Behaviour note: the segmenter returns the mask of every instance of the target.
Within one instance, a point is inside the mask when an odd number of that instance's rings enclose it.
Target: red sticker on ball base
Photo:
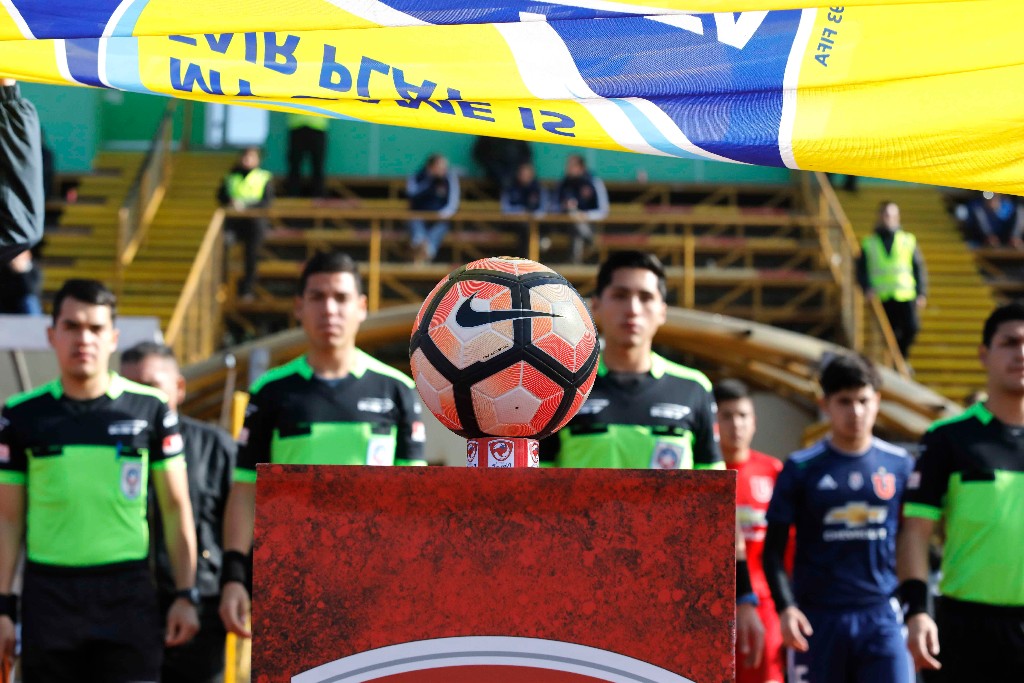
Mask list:
[[[490,683],[695,683],[689,679],[642,661],[605,650],[576,644],[535,638],[492,636],[472,636],[435,639],[398,644],[346,657],[293,676],[292,683],[479,683],[483,681]]]

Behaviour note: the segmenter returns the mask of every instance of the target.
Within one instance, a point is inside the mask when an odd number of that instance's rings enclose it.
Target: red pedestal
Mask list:
[[[253,682],[258,683],[322,683],[326,681],[394,683],[586,683],[594,682],[725,683],[733,678],[735,475],[731,472],[542,469],[314,467],[259,466],[254,585]]]
[[[502,437],[486,437],[467,440],[467,467],[504,468],[512,468],[539,467],[539,442],[533,439]]]

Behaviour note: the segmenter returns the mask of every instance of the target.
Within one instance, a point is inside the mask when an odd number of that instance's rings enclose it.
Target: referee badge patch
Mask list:
[[[660,441],[655,444],[652,454],[650,465],[650,469],[660,469],[667,470],[680,469],[684,454],[682,447],[678,445],[668,442]]]
[[[142,491],[142,463],[137,461],[122,463],[120,481],[121,490],[126,499],[130,500],[134,500],[138,499]]]
[[[367,459],[366,464],[372,466],[390,466],[394,464],[394,446],[393,441],[389,438],[377,438],[369,440],[367,448]]]

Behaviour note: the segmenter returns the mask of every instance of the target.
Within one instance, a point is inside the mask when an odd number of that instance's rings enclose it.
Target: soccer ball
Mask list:
[[[580,295],[566,279],[540,263],[512,257],[479,259],[455,270],[434,287],[419,311],[413,329],[410,348],[412,374],[423,402],[447,428],[468,439],[489,436],[542,438],[560,429],[578,410],[590,392],[596,376],[599,352],[594,322]]]

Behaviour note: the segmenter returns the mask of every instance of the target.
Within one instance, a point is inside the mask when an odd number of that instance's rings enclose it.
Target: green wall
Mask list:
[[[53,151],[57,171],[83,172],[89,170],[100,140],[100,90],[94,89],[21,83],[22,94],[35,105],[40,117],[47,143]]]
[[[466,135],[420,130],[347,121],[331,121],[328,136],[328,173],[347,175],[404,175],[416,170],[430,153],[437,151],[446,154],[454,166],[471,175],[481,174],[471,156],[474,137]],[[557,145],[534,143],[532,147],[539,175],[543,178],[557,178],[562,176],[565,159],[571,153],[581,153],[604,180],[635,180],[642,170],[650,180],[686,182],[788,183],[790,170],[706,161],[685,160]],[[266,144],[265,166],[276,173],[283,173],[286,166],[287,131],[284,114],[272,113],[269,138]]]

